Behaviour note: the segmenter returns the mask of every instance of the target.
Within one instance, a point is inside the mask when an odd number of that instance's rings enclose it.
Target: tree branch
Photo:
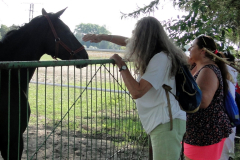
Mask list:
[[[155,9],[158,9],[159,0],[155,0],[153,1],[148,5],[142,8],[139,8],[138,6],[137,10],[131,13],[123,13],[121,12],[122,15],[121,18],[131,17],[135,18],[139,18],[138,17],[141,13],[145,14],[149,13],[154,12]]]

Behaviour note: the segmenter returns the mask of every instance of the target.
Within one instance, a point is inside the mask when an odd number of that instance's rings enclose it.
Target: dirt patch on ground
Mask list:
[[[134,143],[128,142],[128,144],[120,145],[116,146],[114,141],[111,140],[111,136],[107,135],[82,135],[79,131],[74,133],[70,131],[57,129],[53,132],[51,127],[46,127],[46,130],[43,125],[39,125],[38,129],[34,126],[29,126],[28,130],[25,131],[24,136],[24,148],[22,158],[22,160],[30,159],[34,160],[39,159],[39,160],[48,159],[52,159],[73,160],[77,159],[86,160],[127,160],[131,159],[136,160],[140,158],[144,160],[147,160],[148,158],[147,146],[143,147],[134,145]],[[3,160],[1,156],[0,155],[0,160]]]

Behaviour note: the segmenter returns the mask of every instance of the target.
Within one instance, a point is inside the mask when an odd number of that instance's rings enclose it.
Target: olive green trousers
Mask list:
[[[153,153],[153,160],[178,160],[180,156],[181,149],[182,147],[181,142],[183,138],[183,136],[186,131],[186,122],[185,120],[177,119],[173,119],[173,128],[170,132],[170,122],[163,124],[158,125],[154,130],[150,132],[150,135]]]

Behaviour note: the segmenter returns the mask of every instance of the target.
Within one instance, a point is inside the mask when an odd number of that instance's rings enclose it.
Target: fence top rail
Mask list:
[[[60,66],[65,66],[78,65],[82,66],[90,64],[103,64],[114,63],[114,60],[110,59],[104,59],[86,60],[81,59],[79,60],[68,60],[50,61],[3,61],[1,62],[0,60],[0,69],[10,69],[27,68],[45,67]]]

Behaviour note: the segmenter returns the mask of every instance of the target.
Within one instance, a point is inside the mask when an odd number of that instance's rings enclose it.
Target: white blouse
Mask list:
[[[153,57],[150,61],[146,69],[146,71],[141,77],[139,76],[137,80],[138,82],[143,79],[149,82],[153,87],[145,94],[140,98],[137,99],[136,102],[140,119],[142,123],[143,127],[148,134],[158,125],[166,123],[170,121],[168,108],[167,105],[167,100],[165,91],[162,87],[163,84],[169,85],[172,89],[172,93],[176,93],[176,88],[175,77],[170,78],[171,68],[171,60],[164,52],[160,52]],[[186,121],[186,113],[180,109],[178,102],[173,95],[169,94],[173,119],[178,118]]]

